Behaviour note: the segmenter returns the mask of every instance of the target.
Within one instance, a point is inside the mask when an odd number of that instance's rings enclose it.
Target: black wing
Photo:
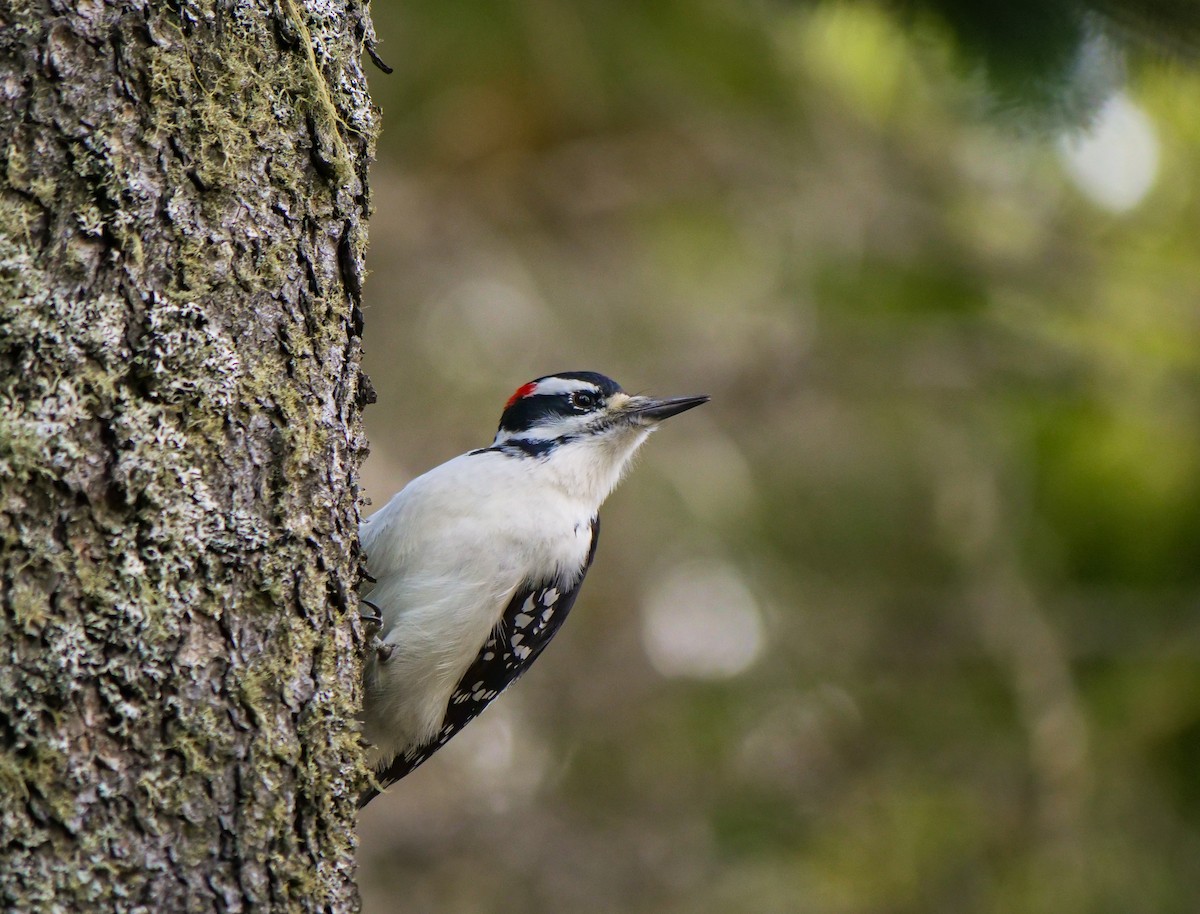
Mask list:
[[[425,761],[479,714],[501,693],[530,667],[557,632],[574,604],[585,576],[594,558],[599,535],[599,520],[597,516],[590,523],[591,541],[583,570],[571,590],[561,590],[558,584],[542,582],[521,587],[515,592],[500,621],[461,680],[450,698],[441,729],[435,738],[398,756],[385,768],[375,773],[381,787],[385,787],[401,779]],[[360,800],[360,808],[376,795],[377,791],[369,790]]]

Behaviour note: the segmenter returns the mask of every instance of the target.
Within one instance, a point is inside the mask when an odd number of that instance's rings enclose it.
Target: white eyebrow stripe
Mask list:
[[[599,392],[599,388],[590,382],[578,379],[549,378],[538,382],[533,391],[528,395],[553,395],[583,390],[594,392]]]

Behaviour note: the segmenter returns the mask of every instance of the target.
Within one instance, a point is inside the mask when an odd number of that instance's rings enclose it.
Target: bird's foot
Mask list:
[[[360,601],[361,605],[360,609],[360,618],[364,624],[371,625],[377,627],[382,626],[382,617],[380,608],[375,604],[368,600],[364,599]],[[366,606],[367,610],[361,608]]]

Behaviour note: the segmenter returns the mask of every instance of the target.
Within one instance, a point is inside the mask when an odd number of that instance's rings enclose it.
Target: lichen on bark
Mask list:
[[[370,390],[359,369],[360,291],[374,118],[358,53],[370,23],[358,2],[67,2],[34,0],[0,11],[0,507],[0,830],[7,840],[0,867],[0,909],[29,911],[353,910],[353,802],[361,777],[355,722],[361,634],[357,624],[357,472],[364,450],[359,414]]]

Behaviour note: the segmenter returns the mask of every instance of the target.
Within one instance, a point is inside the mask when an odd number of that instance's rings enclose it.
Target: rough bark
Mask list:
[[[373,117],[359,55],[371,26],[360,0],[89,0],[5,0],[0,5],[0,776],[0,909],[8,911],[350,911],[358,908],[353,879],[354,798],[362,785],[354,717],[358,700],[357,473],[363,450],[359,411],[369,389],[359,370],[359,301]]]

